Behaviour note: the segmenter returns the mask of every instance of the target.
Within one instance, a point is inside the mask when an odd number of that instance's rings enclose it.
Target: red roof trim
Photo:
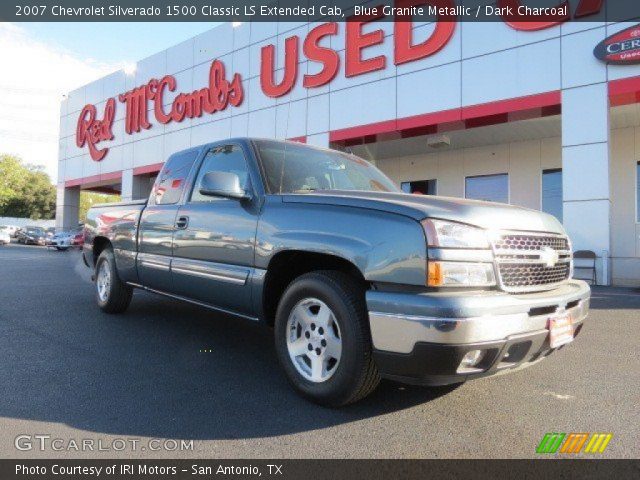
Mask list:
[[[361,126],[351,127],[330,132],[329,136],[330,142],[336,142],[364,136],[373,135],[384,133],[392,132],[397,130],[397,124],[396,120],[388,120],[390,121],[379,122]]]
[[[608,88],[611,106],[618,106],[631,104],[640,102],[640,76],[610,81],[608,85]]]
[[[65,181],[65,187],[72,187],[79,186],[91,183],[96,183],[105,181],[116,180],[121,180],[122,174],[121,170],[116,172],[112,172],[90,176],[71,180]]]
[[[343,142],[348,145],[362,143],[367,143],[380,140],[382,134],[388,138],[395,138],[394,133],[399,138],[445,131],[461,129],[507,122],[528,118],[535,118],[559,113],[561,102],[561,91],[553,91],[534,95],[521,97],[465,107],[435,112],[338,130],[330,132],[330,142]]]
[[[157,163],[149,165],[137,167],[133,169],[133,175],[142,175],[147,174],[158,173],[161,169],[164,164],[164,162],[160,162],[162,163]]]

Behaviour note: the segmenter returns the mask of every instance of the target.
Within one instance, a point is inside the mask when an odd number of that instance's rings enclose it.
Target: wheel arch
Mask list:
[[[273,325],[278,304],[282,295],[290,283],[301,275],[314,271],[329,270],[343,272],[364,286],[368,285],[361,270],[352,262],[337,255],[304,250],[285,250],[279,252],[272,257],[268,265],[263,285],[261,298],[262,304],[262,319],[269,325]]]
[[[100,255],[105,249],[109,248],[113,248],[111,241],[107,237],[101,236],[97,236],[93,239],[92,248],[92,254],[93,266],[95,266]]]

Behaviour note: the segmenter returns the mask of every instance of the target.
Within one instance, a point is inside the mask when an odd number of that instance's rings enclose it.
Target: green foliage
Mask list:
[[[42,167],[24,164],[20,158],[12,155],[0,154],[0,216],[30,218],[36,220],[55,218],[56,198],[56,190],[48,175],[43,171]]]
[[[86,219],[86,215],[89,208],[95,204],[115,202],[119,202],[121,198],[119,195],[107,194],[100,193],[87,191],[81,191],[80,194],[79,219],[80,222],[84,222]]]

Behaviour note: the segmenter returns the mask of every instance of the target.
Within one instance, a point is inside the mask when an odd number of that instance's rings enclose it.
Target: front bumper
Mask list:
[[[505,370],[528,365],[545,357],[553,351],[550,346],[548,324],[551,315],[567,311],[572,317],[575,335],[579,334],[589,309],[590,288],[584,281],[572,280],[553,290],[529,294],[508,294],[497,291],[463,292],[438,292],[411,294],[369,291],[367,297],[375,359],[382,376],[410,383],[433,385],[441,385],[461,382],[471,378],[489,375]],[[478,366],[460,371],[459,366],[464,355],[473,350],[482,350],[484,355]]]
[[[45,246],[46,243],[44,239],[38,238],[26,238],[24,242],[26,246],[27,245],[30,245]]]

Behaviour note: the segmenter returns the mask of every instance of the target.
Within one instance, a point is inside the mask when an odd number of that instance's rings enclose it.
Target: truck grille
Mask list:
[[[538,264],[520,264],[504,263],[499,265],[502,283],[505,287],[513,289],[520,288],[526,291],[526,287],[532,287],[545,286],[559,283],[569,278],[570,270],[570,263],[565,263],[550,267]]]
[[[529,251],[534,250],[538,250],[546,246],[559,251],[565,251],[569,250],[568,238],[560,236],[537,236],[522,234],[506,234],[500,236],[494,244],[494,248],[501,250],[524,250]]]
[[[501,288],[508,292],[525,292],[538,291],[552,288],[570,278],[572,257],[568,238],[560,235],[509,232],[500,234],[494,238],[492,243],[497,265],[498,280]]]

